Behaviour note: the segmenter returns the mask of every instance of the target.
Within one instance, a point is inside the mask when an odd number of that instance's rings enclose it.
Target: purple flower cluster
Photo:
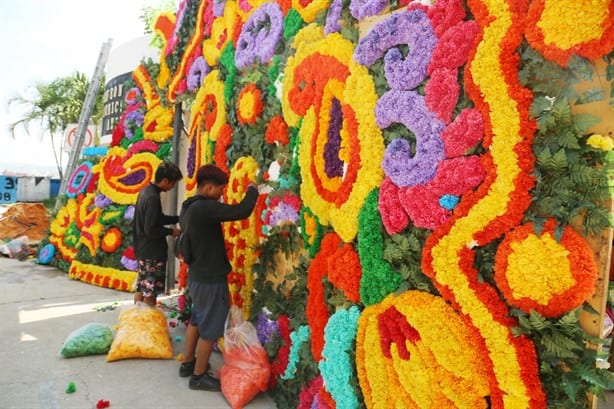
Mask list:
[[[242,30],[237,42],[237,47],[235,57],[235,64],[238,69],[243,69],[255,63],[267,63],[273,56],[278,43],[280,41],[283,31],[283,14],[279,4],[272,2],[264,4],[256,10],[254,12],[243,26]]]
[[[142,169],[136,169],[136,170],[123,177],[118,180],[118,182],[124,185],[129,186],[140,185],[147,176],[146,170]]]
[[[109,198],[100,192],[99,194],[97,194],[94,200],[95,206],[99,208],[103,209],[111,205],[114,202]]]
[[[286,203],[282,202],[271,211],[270,217],[268,221],[268,224],[273,227],[281,225],[290,221],[293,225],[297,223],[300,217],[299,213],[294,207]]]
[[[268,343],[272,341],[274,337],[279,335],[279,326],[277,322],[273,321],[268,318],[268,314],[263,310],[258,317],[256,324],[256,328],[259,341],[263,346]]]
[[[191,137],[190,146],[188,150],[187,165],[186,163],[187,173],[189,175],[193,175],[195,178],[196,162],[196,141],[198,136],[196,135],[192,135]]]
[[[325,173],[330,178],[343,176],[343,162],[339,157],[339,152],[341,148],[341,131],[343,119],[341,105],[337,98],[333,99],[330,111],[330,120],[327,133],[328,139],[324,148],[324,153]]]
[[[175,28],[173,33],[167,44],[165,51],[165,56],[170,55],[179,41],[178,35],[182,25],[185,13],[187,7],[187,3],[191,0],[182,0],[179,6],[178,10],[176,14],[176,19]]]
[[[406,187],[427,182],[433,178],[439,164],[444,158],[444,147],[441,135],[445,125],[426,107],[424,97],[412,91],[391,90],[382,96],[376,106],[376,118],[378,125],[383,129],[394,123],[401,123],[414,133],[416,139],[415,154],[411,158],[411,148],[409,142],[404,139],[394,139],[386,148],[382,165],[387,176],[399,187]]]
[[[373,27],[367,35],[361,39],[354,53],[354,59],[362,65],[369,66],[384,56],[386,78],[392,89],[409,90],[414,88],[424,81],[437,39],[427,15],[421,10],[417,9],[407,12],[396,13]],[[405,44],[409,46],[409,54],[405,58],[396,46]]]
[[[340,27],[338,22],[341,17],[343,2],[343,0],[333,0],[333,1],[328,10],[324,31],[326,35],[339,31],[341,27]]]
[[[220,17],[223,15],[226,3],[226,0],[213,0],[213,16],[216,17]]]
[[[124,219],[128,220],[132,220],[134,218],[135,212],[135,206],[133,205],[129,205],[125,210],[123,215]]]
[[[361,20],[367,17],[376,15],[381,13],[384,9],[390,2],[387,0],[352,0],[350,4],[350,11],[353,17],[359,20]]]
[[[122,256],[120,261],[124,267],[128,270],[133,271],[137,271],[138,265],[138,264],[137,260],[131,259],[125,256]]]
[[[193,61],[189,69],[187,79],[187,86],[188,90],[193,91],[198,90],[203,83],[205,76],[209,73],[210,69],[203,56],[199,56],[198,58]]]

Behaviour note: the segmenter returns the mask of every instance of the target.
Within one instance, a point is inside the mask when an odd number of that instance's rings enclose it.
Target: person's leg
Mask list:
[[[201,376],[206,372],[209,359],[214,344],[214,340],[207,340],[199,338],[197,342],[196,349],[196,363],[194,369],[194,376]]]
[[[157,302],[157,297],[154,295],[146,295],[143,300],[145,304],[146,304],[152,307],[155,307]]]
[[[147,260],[137,259],[137,273],[138,275],[136,285],[136,290],[134,296],[134,303],[143,302],[144,298],[143,294],[144,286],[147,282]]]
[[[195,352],[199,336],[198,326],[190,324],[186,330],[185,344],[184,357],[184,362],[190,362],[194,360],[195,356]]]
[[[220,381],[212,376],[207,371],[208,361],[213,347],[214,341],[212,340],[206,340],[199,337],[196,348],[196,363],[193,374],[190,379],[188,388],[196,390],[217,391],[221,391]]]

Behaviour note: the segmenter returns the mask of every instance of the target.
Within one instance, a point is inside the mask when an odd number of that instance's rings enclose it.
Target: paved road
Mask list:
[[[110,409],[147,409],[230,408],[221,393],[189,390],[186,378],[178,378],[178,363],[175,359],[165,360],[132,359],[107,363],[105,355],[100,355],[65,359],[57,355],[67,336],[74,330],[90,322],[99,322],[112,326],[116,325],[119,311],[132,305],[132,294],[99,287],[72,280],[64,273],[54,268],[38,265],[31,261],[20,262],[0,255],[0,409],[92,409],[100,399],[110,401]],[[275,407],[274,401],[264,393],[257,396],[245,409],[266,409]],[[185,334],[185,328],[171,328],[171,337],[175,356],[184,350],[182,340],[176,341]],[[213,370],[218,371],[223,362],[222,355],[215,353],[212,359]],[[97,307],[111,306],[115,301],[119,306],[115,310],[97,311]],[[76,392],[69,394],[65,392],[70,382],[75,382]]]

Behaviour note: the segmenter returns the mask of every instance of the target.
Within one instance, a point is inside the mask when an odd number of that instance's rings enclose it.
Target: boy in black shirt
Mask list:
[[[176,227],[164,227],[168,225],[175,225],[178,221],[178,216],[168,216],[163,214],[160,197],[160,193],[173,189],[178,181],[182,179],[182,174],[180,170],[175,164],[168,162],[162,162],[156,170],[154,182],[140,191],[136,203],[133,233],[135,257],[138,263],[138,275],[136,292],[134,299],[135,303],[141,301],[151,306],[155,306],[159,294],[164,293],[166,277],[166,265],[168,257],[168,247],[166,239],[166,235],[179,236],[180,230]]]
[[[209,366],[208,362],[214,342],[223,335],[225,320],[230,307],[230,298],[227,280],[227,274],[232,270],[227,255],[221,222],[245,219],[253,212],[258,196],[256,184],[250,184],[244,198],[240,203],[232,205],[221,203],[219,200],[228,181],[228,176],[222,169],[210,164],[200,168],[197,173],[197,194],[183,203],[180,218],[180,226],[184,233],[188,244],[190,257],[188,268],[188,289],[193,302],[191,322],[186,331],[186,345],[184,361],[181,365],[179,372],[182,377],[191,376],[189,384],[190,389],[220,391],[220,382],[207,373]]]

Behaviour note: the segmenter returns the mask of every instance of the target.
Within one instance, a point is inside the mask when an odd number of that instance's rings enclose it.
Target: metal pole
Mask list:
[[[175,106],[173,126],[172,155],[172,163],[179,164],[179,154],[180,142],[183,126],[183,115],[181,102],[177,102]],[[166,293],[169,294],[174,287],[175,281],[176,261],[172,247],[169,247],[169,252],[167,265],[166,288]],[[171,200],[169,214],[178,214],[178,189],[176,188],[171,191]]]
[[[94,108],[104,73],[104,69],[112,44],[111,38],[107,42],[103,43],[95,69],[86,94],[80,114],[74,143],[70,152],[68,162],[62,178],[58,195],[55,205],[55,211],[57,212],[60,206],[62,197],[66,192],[68,178],[72,175],[76,168],[80,156],[84,141],[85,134]]]

